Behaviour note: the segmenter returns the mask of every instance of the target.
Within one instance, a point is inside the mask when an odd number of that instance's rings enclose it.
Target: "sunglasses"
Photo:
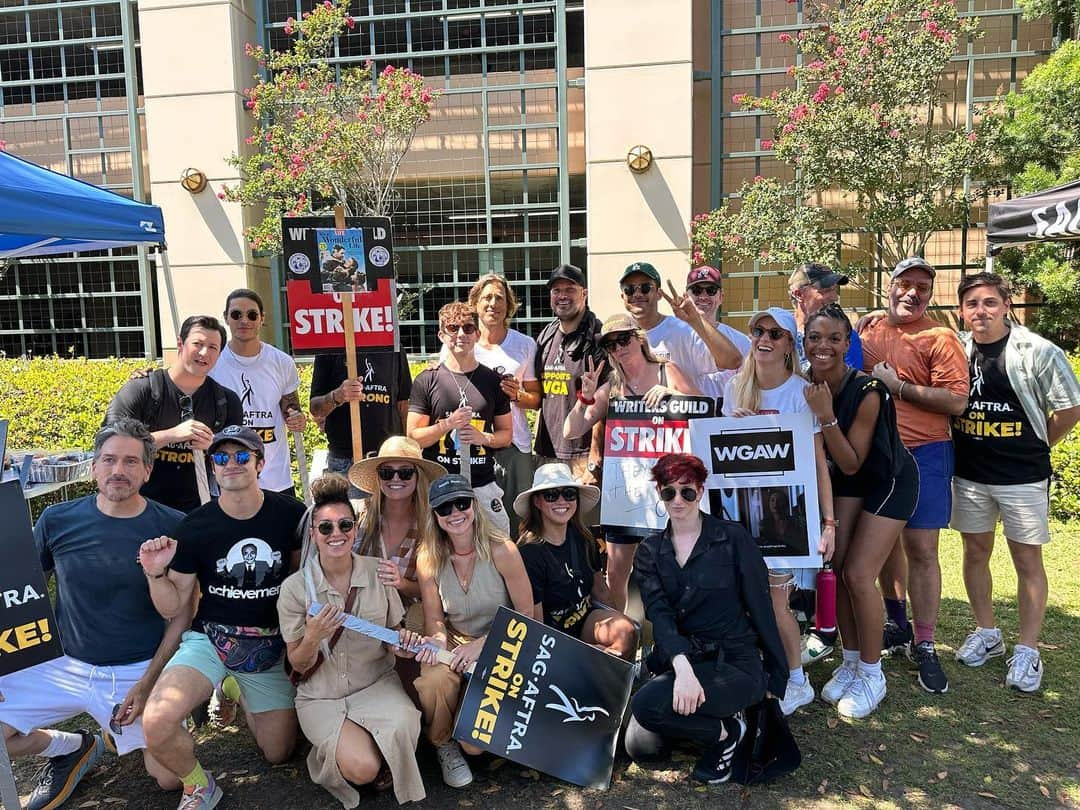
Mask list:
[[[701,295],[714,296],[720,291],[720,287],[715,285],[697,285],[689,288],[689,292],[693,295]]]
[[[647,283],[622,285],[622,291],[625,297],[632,297],[636,292],[640,292],[643,295],[649,295],[655,287],[654,283],[646,282]]]
[[[118,736],[123,735],[123,726],[119,723],[120,711],[122,707],[122,703],[118,703],[113,706],[108,725],[112,733]]]
[[[461,324],[446,324],[443,328],[444,332],[449,335],[453,335],[461,332],[467,335],[473,335],[477,330],[476,324],[471,323],[465,323]]]
[[[576,502],[578,499],[578,490],[574,487],[567,487],[559,489],[548,489],[539,493],[545,502],[552,503],[556,502],[561,498],[568,502]]]
[[[760,338],[767,334],[771,340],[778,341],[787,335],[786,331],[780,328],[775,328],[767,329],[757,326],[755,326],[750,329],[751,336],[755,338]]]
[[[412,479],[417,471],[415,467],[398,468],[381,467],[376,471],[380,480],[388,482],[393,480],[396,475],[401,481],[408,481]]]
[[[454,510],[465,513],[473,506],[473,498],[462,497],[441,504],[433,509],[439,516],[448,517]]]
[[[181,421],[185,421],[193,419],[193,404],[192,397],[188,395],[184,395],[179,398],[178,402],[180,410],[180,417]]]
[[[327,519],[319,522],[315,527],[321,536],[328,537],[333,533],[335,526],[334,521]],[[356,524],[356,521],[350,518],[342,518],[337,521],[336,526],[341,533],[346,534],[350,532]]]
[[[606,337],[599,343],[602,350],[609,352],[613,351],[616,346],[621,347],[627,346],[635,335],[633,332],[625,332],[614,336]]]
[[[247,464],[249,460],[253,457],[254,453],[249,450],[239,450],[231,453],[226,451],[216,451],[209,456],[215,465],[223,467],[227,465],[230,458],[235,460],[238,465],[242,466]]]
[[[238,309],[234,309],[229,312],[229,319],[235,321],[241,320],[245,315],[245,313]],[[252,309],[246,311],[246,316],[248,320],[254,322],[258,320],[261,314],[256,310]]]
[[[926,297],[932,292],[932,284],[928,282],[914,282],[903,278],[893,281],[893,285],[902,293],[906,293],[914,289],[920,297]]]
[[[691,487],[684,487],[677,489],[672,486],[666,486],[661,488],[659,493],[661,498],[664,502],[672,502],[677,494],[681,495],[684,502],[691,503],[696,501],[698,497],[698,491]]]

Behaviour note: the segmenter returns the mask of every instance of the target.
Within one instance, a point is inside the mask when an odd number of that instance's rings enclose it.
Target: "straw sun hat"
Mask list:
[[[578,490],[579,511],[583,513],[593,508],[600,501],[600,491],[596,486],[582,484],[574,479],[568,466],[563,463],[549,463],[540,466],[534,473],[533,484],[531,488],[520,493],[514,500],[513,507],[519,517],[528,518],[532,495],[550,489],[573,487]]]
[[[373,495],[380,491],[377,469],[382,464],[394,462],[404,462],[412,464],[423,471],[433,480],[446,475],[447,471],[443,466],[423,458],[421,448],[416,441],[405,436],[392,436],[383,442],[376,455],[356,463],[349,469],[348,477],[352,484],[361,490]]]

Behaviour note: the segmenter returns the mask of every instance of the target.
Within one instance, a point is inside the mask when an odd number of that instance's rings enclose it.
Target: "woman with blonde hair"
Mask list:
[[[377,560],[352,553],[357,520],[348,496],[350,482],[342,475],[331,473],[316,479],[310,487],[314,503],[305,522],[305,540],[300,569],[283,582],[277,604],[281,632],[297,686],[296,709],[301,728],[312,744],[307,763],[311,779],[334,795],[345,808],[355,808],[360,800],[354,785],[373,784],[387,789],[392,781],[398,803],[422,800],[426,796],[414,754],[420,728],[420,714],[407,696],[394,668],[395,656],[414,657],[403,650],[417,647],[421,638],[414,632],[397,629],[404,612],[397,590],[379,585]],[[376,639],[343,628],[343,623],[350,614],[397,631],[399,643],[391,647]],[[315,601],[324,606],[315,616],[308,612]]]
[[[482,511],[476,507],[476,497],[465,477],[450,474],[432,483],[428,497],[435,516],[436,529],[421,540],[417,568],[424,611],[427,648],[416,655],[421,664],[421,676],[413,683],[419,695],[428,737],[435,747],[445,783],[460,789],[472,782],[472,771],[462,755],[463,746],[468,753],[480,753],[479,749],[451,740],[455,716],[463,694],[461,674],[477,660],[498,609],[504,605],[531,617],[534,608],[529,579],[516,546],[508,538],[492,530]],[[438,663],[435,648],[451,652],[451,664]]]

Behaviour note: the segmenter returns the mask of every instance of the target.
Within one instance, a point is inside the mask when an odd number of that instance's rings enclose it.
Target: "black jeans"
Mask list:
[[[705,701],[693,714],[686,716],[676,713],[672,706],[675,672],[669,671],[652,678],[633,697],[631,704],[632,718],[627,728],[624,745],[629,756],[635,760],[648,760],[666,757],[672,740],[688,740],[707,745],[717,742],[721,734],[722,720],[763,699],[766,689],[766,681],[760,657],[755,649],[735,657],[729,654],[721,660],[692,660],[692,668],[705,693]]]

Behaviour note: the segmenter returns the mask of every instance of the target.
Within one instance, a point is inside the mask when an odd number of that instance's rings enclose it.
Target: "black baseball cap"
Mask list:
[[[581,269],[575,266],[567,264],[561,264],[552,271],[547,282],[547,287],[550,288],[556,280],[563,279],[567,280],[582,287],[587,287],[585,276]]]
[[[435,480],[429,488],[429,504],[432,509],[450,500],[460,497],[475,498],[475,494],[469,482],[462,476],[458,474],[450,474]]]
[[[264,444],[258,433],[249,427],[237,425],[228,425],[219,432],[215,434],[207,452],[212,452],[220,445],[227,442],[234,442],[262,454],[264,450]]]
[[[827,289],[837,285],[845,285],[849,283],[849,276],[834,271],[825,265],[811,262],[799,267],[789,276],[789,290],[795,290],[805,286],[812,285],[822,289]]]
[[[915,256],[901,260],[895,267],[890,276],[890,281],[894,280],[909,269],[920,268],[928,272],[932,279],[936,278],[936,269],[925,259],[921,257]]]

